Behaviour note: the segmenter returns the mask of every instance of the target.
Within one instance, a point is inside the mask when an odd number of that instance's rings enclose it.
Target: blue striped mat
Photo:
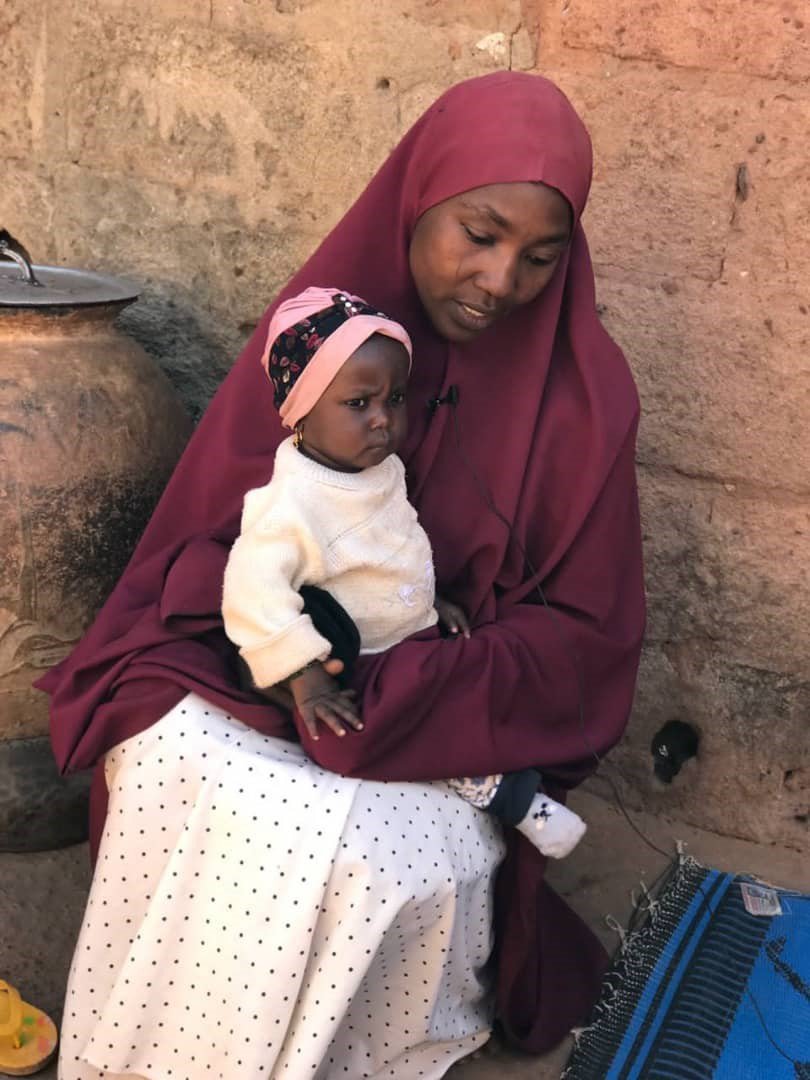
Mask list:
[[[629,933],[606,976],[600,998],[587,1027],[581,1031],[563,1076],[566,1080],[810,1080],[810,895],[763,886],[750,877],[717,872],[683,856],[654,901],[642,926]],[[752,907],[767,913],[750,913],[745,904],[746,892]]]

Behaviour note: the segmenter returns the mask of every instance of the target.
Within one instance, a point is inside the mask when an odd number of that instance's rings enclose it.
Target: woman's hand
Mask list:
[[[434,603],[440,622],[452,635],[462,634],[465,639],[470,639],[470,626],[465,612],[458,606],[436,595]]]
[[[324,724],[338,736],[345,736],[346,725],[358,731],[363,728],[353,690],[342,690],[333,676],[343,669],[340,660],[329,660],[324,663],[315,662],[287,681],[296,707],[311,738],[318,740],[318,721]]]

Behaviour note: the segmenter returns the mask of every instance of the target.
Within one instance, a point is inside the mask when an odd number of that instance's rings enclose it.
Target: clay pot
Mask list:
[[[35,850],[76,842],[85,837],[87,776],[60,780],[48,748],[48,698],[30,685],[44,670],[68,654],[96,614],[118,578],[191,432],[191,423],[165,377],[142,349],[113,325],[117,314],[138,295],[128,283],[98,275],[25,264],[15,253],[3,252],[18,265],[0,260],[0,622],[0,850]]]

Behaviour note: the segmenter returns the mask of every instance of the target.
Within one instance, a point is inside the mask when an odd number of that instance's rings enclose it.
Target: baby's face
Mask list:
[[[380,463],[390,454],[398,452],[407,434],[406,394],[409,370],[408,352],[400,342],[375,333],[349,357],[303,422],[301,450],[314,460],[339,471],[357,472]]]

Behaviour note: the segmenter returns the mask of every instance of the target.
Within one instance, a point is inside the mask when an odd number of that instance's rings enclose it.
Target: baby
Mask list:
[[[404,466],[397,454],[407,432],[406,394],[411,362],[411,343],[405,328],[360,299],[336,289],[311,288],[280,305],[272,319],[262,360],[273,386],[275,407],[293,435],[278,446],[271,482],[246,494],[240,533],[232,549],[224,577],[223,622],[259,690],[286,682],[308,733],[317,740],[321,723],[340,737],[349,728],[363,729],[355,697],[323,665],[337,654],[350,664],[354,652],[378,653],[439,622],[451,635],[471,637],[464,610],[436,594],[430,543],[407,497]],[[580,817],[540,791],[540,773],[527,769],[512,773],[446,781],[461,797],[516,827],[544,854],[558,858],[569,854],[586,830]]]

